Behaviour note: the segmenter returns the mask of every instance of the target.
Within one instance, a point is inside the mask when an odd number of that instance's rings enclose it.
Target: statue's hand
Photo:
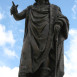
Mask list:
[[[58,36],[61,29],[61,26],[59,24],[55,24],[54,27],[54,28],[55,40],[58,41]]]
[[[15,5],[13,1],[12,0],[12,4],[13,4],[10,10],[11,15],[17,13],[18,12],[17,9],[18,5]]]
[[[55,24],[54,27],[54,32],[56,33],[60,31],[61,27],[59,24]]]

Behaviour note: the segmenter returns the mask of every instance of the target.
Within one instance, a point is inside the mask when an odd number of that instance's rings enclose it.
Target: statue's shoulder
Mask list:
[[[55,8],[60,9],[60,7],[54,4],[50,4],[50,6]]]
[[[25,12],[27,13],[32,7],[32,5],[28,6],[22,11]]]
[[[26,9],[29,11],[32,7],[34,5],[29,5],[29,7],[28,5]]]

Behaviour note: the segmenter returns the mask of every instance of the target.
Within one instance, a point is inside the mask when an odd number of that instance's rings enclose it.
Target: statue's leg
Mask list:
[[[47,58],[41,65],[38,70],[34,73],[33,77],[51,77],[51,69],[49,67],[49,58]]]
[[[40,69],[40,77],[51,77],[51,70],[48,68],[44,68]]]
[[[48,56],[47,58],[42,65],[39,70],[40,73],[39,74],[40,76],[38,77],[55,77],[55,73],[54,62],[55,61],[51,60],[52,59]]]
[[[38,70],[34,73],[32,77],[51,77],[51,70],[48,68],[39,68],[39,70]]]
[[[30,73],[19,73],[19,76],[17,77],[32,77],[32,74]]]

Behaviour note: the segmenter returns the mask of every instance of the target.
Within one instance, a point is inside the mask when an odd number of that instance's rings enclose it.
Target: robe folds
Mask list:
[[[26,14],[25,17],[26,18],[24,38],[23,46],[21,56],[19,71],[19,73],[21,72],[28,73],[32,73],[38,70],[41,65],[45,60],[46,62],[47,57],[49,57],[50,61],[50,67],[52,71],[52,69],[56,69],[55,66],[56,63],[57,67],[57,77],[62,77],[64,73],[64,54],[63,45],[65,38],[66,40],[68,36],[69,24],[68,19],[62,14],[60,8],[58,6],[51,4],[50,5],[44,6],[43,6],[39,8],[39,6],[34,6],[36,5],[30,6],[28,7],[25,14]],[[58,46],[57,51],[58,53],[56,54],[56,49],[55,51],[56,47],[55,49],[56,46],[54,30],[54,25],[58,23],[59,25],[60,23],[61,29],[59,33],[58,40]],[[56,57],[57,55],[57,65],[56,62]]]

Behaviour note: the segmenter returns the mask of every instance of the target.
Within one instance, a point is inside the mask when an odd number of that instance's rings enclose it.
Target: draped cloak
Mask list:
[[[48,57],[50,58],[50,62],[51,70],[54,66],[55,68],[56,58],[57,55],[57,77],[62,77],[64,73],[64,56],[63,43],[66,38],[67,40],[68,35],[69,25],[68,20],[61,12],[59,7],[55,5],[51,4],[52,5],[43,6],[43,4],[41,8],[41,5],[39,9],[39,6],[34,6],[36,5],[30,6],[27,8],[26,17],[25,31],[24,38],[23,46],[21,56],[20,64],[19,73],[21,72],[28,73],[32,73],[39,69],[40,66],[46,59]],[[56,51],[55,49],[56,43],[54,39],[54,25],[57,23],[61,25],[61,29],[59,33],[58,40],[58,47],[57,52],[58,52],[56,55]]]

